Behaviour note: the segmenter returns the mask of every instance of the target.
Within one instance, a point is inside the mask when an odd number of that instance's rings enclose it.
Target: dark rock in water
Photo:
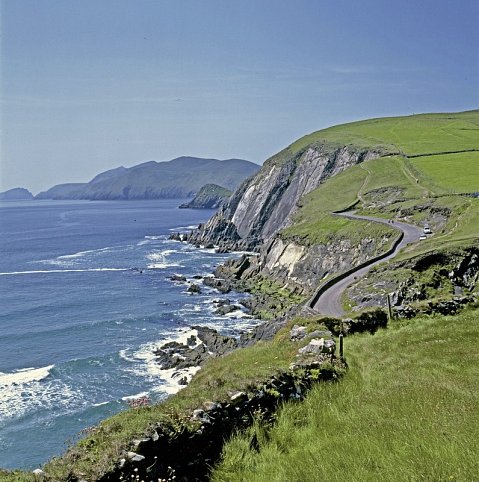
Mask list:
[[[179,385],[186,386],[188,384],[186,376],[185,376],[181,378],[178,382]]]
[[[219,306],[218,309],[213,313],[220,315],[225,315],[232,312],[240,310],[240,309],[238,306],[230,304],[225,304],[227,305]]]
[[[193,326],[192,328],[197,330],[198,334],[197,336],[203,343],[208,349],[211,352],[216,356],[225,354],[233,350],[237,347],[237,343],[235,339],[231,337],[225,336],[220,334],[215,330],[207,327],[197,326]]]
[[[214,277],[208,276],[210,277],[205,277],[203,280],[203,284],[210,287],[214,288],[223,293],[227,293],[231,291],[231,287],[229,282],[223,279],[219,279]]]
[[[195,275],[194,274],[193,279],[200,280],[204,277],[200,275]]]
[[[193,283],[188,287],[187,292],[192,293],[200,294],[201,293],[201,289],[197,284]]]
[[[185,276],[177,274],[175,274],[171,276],[168,278],[172,281],[179,282],[186,282],[186,280],[187,280]]]
[[[212,300],[214,301],[212,302],[218,306],[222,306],[229,305],[231,304],[231,301],[228,299],[220,299],[216,300]]]
[[[199,326],[195,326],[191,328],[197,330],[197,336],[192,336],[187,339],[187,344],[182,344],[174,341],[166,343],[154,352],[162,369],[172,369],[170,368],[182,369],[202,365],[207,359],[225,354],[233,350],[237,347],[237,343],[234,338],[222,335],[215,330],[210,328]],[[197,345],[198,339],[201,343]]]

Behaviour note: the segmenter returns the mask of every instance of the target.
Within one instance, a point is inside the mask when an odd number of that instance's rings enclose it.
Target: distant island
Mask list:
[[[205,184],[214,183],[230,191],[235,190],[244,180],[257,172],[261,167],[253,162],[240,159],[217,160],[192,157],[180,157],[170,161],[164,162],[149,161],[130,168],[120,167],[100,173],[87,183],[77,183],[59,184],[37,195],[35,199],[74,200],[138,200],[176,198],[186,198],[195,196]]]
[[[14,188],[0,193],[0,200],[9,200],[13,201],[20,200],[34,200],[34,197],[31,192],[24,188]]]
[[[184,203],[179,206],[180,208],[201,209],[217,209],[232,195],[232,191],[215,184],[205,184],[200,190],[194,198],[194,199],[187,203]]]

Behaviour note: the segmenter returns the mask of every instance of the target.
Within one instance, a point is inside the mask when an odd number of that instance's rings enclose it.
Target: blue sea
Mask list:
[[[241,312],[235,312],[225,317],[214,315],[214,300],[221,295],[205,286],[199,295],[187,294],[188,283],[171,282],[169,275],[183,274],[191,281],[195,275],[206,275],[232,255],[215,253],[212,249],[200,249],[168,238],[173,231],[187,231],[208,219],[214,212],[206,210],[177,209],[182,199],[138,202],[97,202],[33,201],[0,203],[0,467],[33,469],[53,456],[62,453],[82,430],[128,407],[129,400],[145,395],[156,402],[179,389],[178,381],[183,375],[192,376],[194,369],[182,374],[161,370],[152,351],[166,341],[185,338],[192,323],[211,326],[226,334],[237,335],[256,322]],[[233,292],[227,297],[237,302],[243,295]]]

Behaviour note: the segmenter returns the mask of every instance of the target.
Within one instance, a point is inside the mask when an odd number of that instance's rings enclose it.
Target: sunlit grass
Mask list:
[[[394,324],[391,328],[369,335],[354,336],[346,339],[346,356],[351,369],[339,384],[317,386],[302,405],[286,404],[275,425],[270,431],[259,423],[245,434],[233,438],[224,450],[224,460],[214,473],[213,480],[217,482],[236,481],[400,481],[424,480],[437,481],[476,481],[479,470],[477,456],[479,448],[479,387],[478,374],[479,310],[474,310],[455,317],[422,318]],[[250,442],[255,433],[259,443],[259,452],[250,449]]]

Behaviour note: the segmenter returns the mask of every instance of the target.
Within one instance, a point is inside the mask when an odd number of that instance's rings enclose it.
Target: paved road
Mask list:
[[[390,259],[394,258],[403,247],[410,243],[418,241],[423,232],[421,228],[402,222],[395,222],[391,225],[388,220],[367,216],[355,215],[353,211],[336,214],[351,219],[359,219],[381,223],[400,230],[404,233],[403,238],[392,254],[380,260],[372,262],[371,264],[354,272],[345,278],[336,283],[324,292],[316,302],[313,309],[322,314],[339,317],[345,314],[340,302],[341,296],[345,289],[357,279],[362,277],[374,266]]]

